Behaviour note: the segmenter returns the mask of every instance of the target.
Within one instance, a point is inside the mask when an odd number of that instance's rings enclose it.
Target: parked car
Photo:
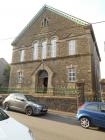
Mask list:
[[[32,135],[32,133],[30,129],[18,122],[14,119],[10,117],[1,109],[0,110],[0,140],[35,140]]]
[[[48,109],[47,105],[38,103],[37,101],[36,103],[35,97],[34,97],[31,95],[25,95],[21,93],[14,93],[10,94],[3,102],[3,105],[4,109],[8,110],[9,109],[18,111],[23,112],[30,116],[30,115],[34,115],[43,114],[47,113]]]
[[[93,125],[101,128],[105,128],[105,102],[87,102],[85,103],[79,108],[76,116],[78,120],[79,120],[82,127],[84,128],[88,128]]]

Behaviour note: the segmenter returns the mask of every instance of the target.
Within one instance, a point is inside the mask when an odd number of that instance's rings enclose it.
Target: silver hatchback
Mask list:
[[[8,110],[9,109],[18,111],[23,112],[30,116],[30,115],[34,115],[45,114],[47,113],[48,109],[47,105],[43,104],[40,104],[36,102],[35,97],[34,97],[31,95],[25,95],[21,93],[12,93],[6,98],[5,99],[3,102],[3,105],[4,109]]]

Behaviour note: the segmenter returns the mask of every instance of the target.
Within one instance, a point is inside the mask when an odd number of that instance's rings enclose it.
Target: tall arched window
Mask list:
[[[46,59],[47,51],[47,41],[46,40],[42,42],[42,59]]]
[[[51,57],[56,57],[57,46],[56,41],[57,43],[57,39],[56,38],[52,38],[51,41]]]
[[[25,50],[23,49],[21,50],[19,50],[19,55],[20,59],[19,57],[19,62],[23,62],[24,61],[24,57],[25,53],[24,55]]]
[[[33,60],[37,60],[38,58],[38,42],[34,42],[36,43],[33,43],[32,54],[32,56]]]

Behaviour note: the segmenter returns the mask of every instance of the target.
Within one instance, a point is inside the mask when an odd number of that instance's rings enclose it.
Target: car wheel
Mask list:
[[[80,119],[80,123],[82,127],[87,129],[88,128],[90,127],[90,121],[87,117],[83,117]]]
[[[9,110],[9,103],[6,102],[4,105],[4,109],[7,110]]]
[[[33,111],[31,107],[27,107],[25,111],[26,115],[31,116],[33,113]]]

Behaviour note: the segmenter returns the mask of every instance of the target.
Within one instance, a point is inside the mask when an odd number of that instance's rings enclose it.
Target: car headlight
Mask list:
[[[43,108],[39,106],[40,107],[36,107],[40,110]]]
[[[29,128],[29,133],[32,139],[33,140],[35,140],[33,136],[32,132]]]
[[[38,110],[39,108],[41,111],[42,107],[43,106],[38,105],[36,106]]]

